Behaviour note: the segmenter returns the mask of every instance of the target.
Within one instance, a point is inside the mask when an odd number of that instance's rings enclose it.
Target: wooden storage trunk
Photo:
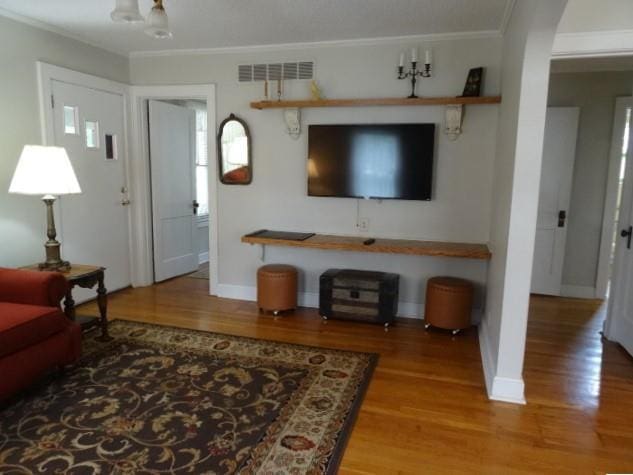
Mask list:
[[[323,318],[331,318],[383,324],[387,326],[393,323],[397,312],[398,300],[399,278],[397,274],[378,272],[341,269],[331,269],[320,275],[320,313]]]

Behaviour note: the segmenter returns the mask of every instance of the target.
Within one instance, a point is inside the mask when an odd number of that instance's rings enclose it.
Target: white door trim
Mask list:
[[[610,153],[608,173],[608,177],[603,215],[603,219],[595,293],[597,298],[605,299],[606,295],[609,278],[609,265],[613,235],[617,224],[615,221],[615,215],[617,204],[617,196],[621,161],[622,131],[624,127],[624,112],[627,106],[633,106],[633,97],[618,97],[616,100],[612,130],[612,136],[610,148]]]
[[[135,159],[132,169],[133,185],[133,200],[139,205],[135,207],[135,221],[133,229],[134,240],[139,274],[138,285],[153,285],[151,206],[149,156],[147,128],[147,122],[142,102],[149,99],[194,99],[205,100],[207,104],[208,137],[209,227],[209,264],[210,268],[209,291],[210,295],[217,295],[218,281],[218,203],[216,135],[215,84],[197,85],[137,86],[130,86],[131,100],[131,122],[132,148]]]
[[[54,115],[52,100],[52,81],[57,81],[106,92],[121,95],[123,100],[124,114],[122,150],[124,154],[123,158],[125,178],[129,188],[134,176],[131,167],[128,124],[129,126],[130,85],[79,72],[40,61],[36,61],[36,68],[40,117],[41,139],[43,145],[55,144]],[[134,224],[130,210],[128,208],[128,227],[129,231],[128,242],[129,254],[131,259],[130,266],[131,284],[136,287],[137,283],[138,268],[135,264],[136,256],[134,241]],[[57,210],[58,224],[58,234],[62,234],[63,226],[59,210]],[[134,208],[136,203],[132,202],[130,208]]]

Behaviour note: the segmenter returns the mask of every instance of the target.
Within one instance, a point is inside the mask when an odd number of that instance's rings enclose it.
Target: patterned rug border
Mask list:
[[[380,356],[380,353],[358,351],[319,346],[301,344],[261,338],[230,334],[215,331],[187,328],[171,325],[165,325],[117,318],[110,321],[109,326],[117,323],[130,324],[141,327],[146,326],[162,329],[178,330],[191,333],[219,335],[224,338],[236,340],[247,340],[253,342],[267,342],[289,348],[307,348],[313,350],[321,350],[337,354],[352,354],[363,355],[368,358],[367,365],[362,375],[362,383],[348,396],[355,399],[349,408],[333,448],[331,456],[328,460],[326,475],[335,475],[338,471],[357,418],[365,398]],[[111,342],[102,343],[95,340],[96,334],[94,333],[88,337],[95,342],[100,344],[100,348],[95,351],[99,352],[108,347]],[[81,364],[85,358],[94,357],[95,353],[83,355],[77,364]]]
[[[167,325],[117,318],[109,321],[109,326],[117,322],[122,322],[125,324],[135,324],[141,326],[149,326],[157,328],[162,328],[185,331],[194,333],[211,334],[220,335],[227,338],[242,339],[257,342],[267,342],[291,348],[307,348],[315,350],[324,350],[330,352],[342,354],[350,353],[359,355],[363,355],[376,359],[376,364],[380,356],[380,353],[349,350],[324,346],[319,346],[296,343],[292,343],[278,340],[238,335],[209,330],[198,329],[181,327],[172,325]],[[92,340],[98,336],[98,330],[96,329],[90,334],[84,335],[84,341],[87,335]],[[103,345],[103,342],[96,342]],[[382,330],[382,327],[376,327]]]

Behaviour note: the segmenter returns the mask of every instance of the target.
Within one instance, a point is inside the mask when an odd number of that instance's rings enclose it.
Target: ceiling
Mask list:
[[[174,38],[167,40],[155,40],[143,34],[143,26],[116,24],[109,19],[116,0],[0,0],[0,15],[23,17],[46,25],[40,25],[106,49],[124,54],[139,52],[187,49],[203,49],[298,43],[435,34],[502,31],[513,0],[184,0],[164,0]],[[152,0],[140,0],[141,14],[146,15],[152,5]]]

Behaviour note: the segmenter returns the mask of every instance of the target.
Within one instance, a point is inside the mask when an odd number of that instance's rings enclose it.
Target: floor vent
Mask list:
[[[281,80],[309,80],[314,78],[314,63],[311,61],[303,61],[299,62],[274,63],[266,64],[238,65],[238,82],[258,82],[267,80],[272,81]]]

